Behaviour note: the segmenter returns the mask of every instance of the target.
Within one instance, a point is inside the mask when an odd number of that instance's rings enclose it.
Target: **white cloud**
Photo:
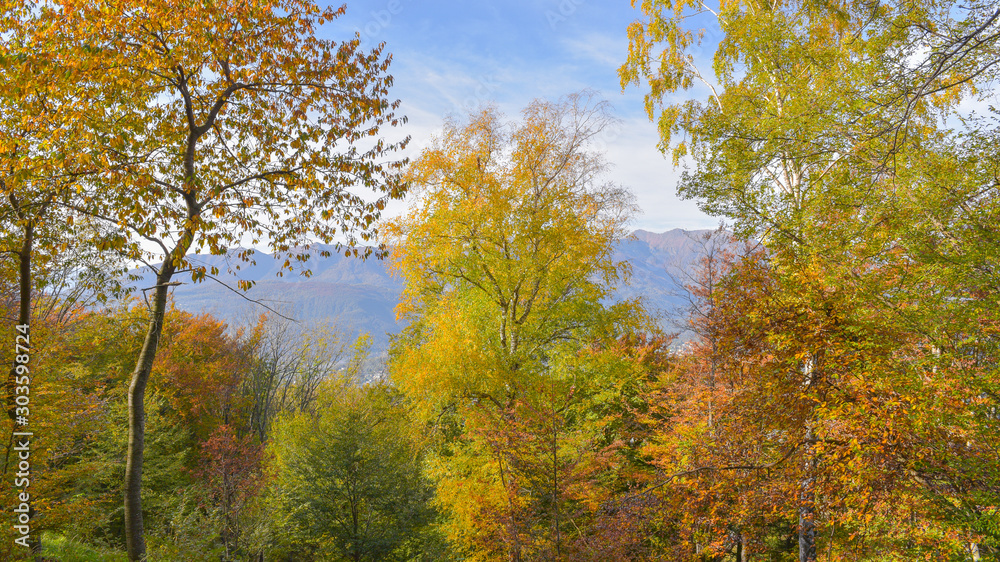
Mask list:
[[[573,57],[594,63],[609,70],[614,71],[626,60],[628,41],[623,33],[618,34],[590,32],[581,36],[571,36],[563,38],[560,43],[564,50]]]
[[[679,200],[676,193],[677,182],[681,171],[674,168],[669,160],[657,149],[658,135],[655,125],[644,118],[624,119],[619,133],[606,141],[606,155],[612,166],[610,176],[614,181],[627,187],[635,193],[640,212],[634,222],[634,227],[656,232],[661,232],[675,228],[695,229],[716,227],[719,220],[702,213],[694,201]]]

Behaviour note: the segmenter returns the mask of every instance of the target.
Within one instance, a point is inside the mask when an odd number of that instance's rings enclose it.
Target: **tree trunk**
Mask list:
[[[19,302],[18,325],[29,326],[25,335],[29,337],[25,345],[29,350],[29,357],[32,346],[30,342],[30,331],[32,288],[31,261],[33,251],[34,233],[34,222],[28,222],[24,228],[24,235],[21,248],[17,253],[19,261]],[[12,432],[16,432],[20,427],[23,432],[27,430],[16,423],[16,376],[16,368],[19,364],[15,357],[6,382],[6,389],[7,412],[10,419],[15,422],[12,428]],[[41,554],[42,545],[40,533],[34,532],[29,538],[28,543],[32,552],[36,557]],[[28,526],[36,517],[37,513],[32,502],[28,501]],[[4,473],[8,467],[5,461]],[[29,358],[29,370],[31,365]]]
[[[554,516],[555,546],[555,555],[557,560],[561,560],[560,504],[559,497],[558,450],[558,431],[556,417],[558,415],[553,407],[552,418],[552,455],[553,467],[552,474],[553,482],[552,497]]]
[[[153,365],[164,321],[170,279],[175,269],[169,256],[168,256],[161,267],[154,290],[153,299],[146,336],[132,377],[128,395],[129,429],[124,501],[124,509],[127,553],[130,562],[146,562],[146,548],[143,533],[143,520],[141,500],[141,491],[145,427],[144,394]]]
[[[799,562],[816,562],[816,546],[815,541],[816,537],[815,518],[815,460],[813,454],[813,447],[812,443],[807,443],[805,451],[805,473],[800,483],[800,489],[798,515]],[[812,433],[811,429],[807,431],[806,440],[812,440]]]
[[[31,258],[34,234],[33,226],[29,223],[26,227],[21,249],[17,253],[19,260],[19,304],[18,325],[29,325],[31,308]],[[16,418],[16,400],[16,368],[19,364],[15,356],[12,360],[12,368],[7,379],[5,388],[6,392],[7,412],[8,416],[13,422]],[[30,351],[30,335],[27,345]]]
[[[511,494],[511,489],[508,484],[505,473],[502,454],[498,447],[496,452],[500,478],[502,487],[507,498],[509,513],[509,522],[508,531],[510,534],[511,543],[507,558],[511,562],[521,562],[521,548],[517,526],[516,511]]]
[[[809,418],[805,422],[803,473],[800,483],[800,492],[798,500],[798,526],[799,562],[816,562],[815,491],[815,487],[817,464],[814,441],[813,413],[810,408]],[[819,354],[811,353],[801,366],[804,377],[804,385],[806,389],[811,389],[815,381],[820,359]]]

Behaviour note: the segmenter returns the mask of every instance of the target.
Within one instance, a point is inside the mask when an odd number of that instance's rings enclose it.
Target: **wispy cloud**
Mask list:
[[[626,26],[638,16],[627,3],[602,0],[438,0],[430,4],[413,0],[371,0],[348,2],[348,15],[328,32],[332,34],[352,34],[358,30],[368,47],[384,40],[394,59],[390,72],[396,77],[392,95],[402,100],[401,112],[410,118],[405,131],[414,138],[407,153],[413,158],[437,135],[447,114],[461,118],[486,103],[493,103],[512,117],[535,98],[554,99],[585,88],[595,89],[611,101],[622,120],[622,127],[606,137],[603,147],[612,166],[611,179],[632,189],[643,212],[634,225],[654,232],[678,228],[708,228],[718,221],[701,213],[693,202],[678,200],[675,191],[678,174],[657,149],[658,135],[643,111],[641,88],[630,88],[623,94],[618,83],[617,70],[627,54]],[[394,204],[390,214],[403,208]]]
[[[625,60],[628,48],[628,43],[624,33],[614,34],[606,32],[598,32],[594,31],[581,36],[565,36],[561,41],[564,53],[585,63],[589,63],[599,67],[605,71],[609,70],[615,73]]]

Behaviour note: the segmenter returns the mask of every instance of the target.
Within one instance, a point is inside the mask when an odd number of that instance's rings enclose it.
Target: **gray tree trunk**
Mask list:
[[[152,368],[162,331],[169,287],[167,286],[175,270],[169,255],[161,267],[156,279],[150,311],[150,318],[144,342],[132,376],[128,397],[129,429],[124,498],[124,510],[127,554],[130,562],[146,562],[141,495],[145,426],[144,394]]]

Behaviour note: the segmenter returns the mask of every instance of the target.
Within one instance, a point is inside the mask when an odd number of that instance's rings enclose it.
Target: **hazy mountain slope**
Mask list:
[[[628,284],[618,288],[617,295],[621,298],[642,298],[648,309],[660,316],[663,327],[670,328],[671,321],[681,318],[688,303],[683,286],[685,278],[701,255],[702,246],[699,241],[702,235],[711,232],[706,230],[690,231],[676,229],[662,233],[654,233],[642,230],[635,231],[631,239],[620,243],[614,259],[627,261],[631,265],[632,273]]]
[[[259,300],[284,314],[304,322],[327,321],[350,333],[365,331],[372,335],[375,353],[386,350],[389,333],[396,333],[401,327],[395,320],[394,310],[402,289],[402,280],[389,274],[387,263],[372,259],[364,261],[335,254],[325,259],[314,258],[308,261],[313,276],[305,278],[295,273],[277,277],[279,264],[269,255],[259,254],[255,265],[245,266],[235,275],[225,273],[229,264],[225,256],[196,256],[196,262],[218,267],[222,273],[218,278],[234,288],[238,279],[256,281],[255,287],[245,294],[247,298]],[[642,298],[647,307],[660,314],[666,327],[670,318],[677,315],[686,303],[667,270],[677,275],[696,261],[701,247],[695,239],[705,231],[685,231],[676,229],[660,234],[639,230],[615,249],[615,259],[628,261],[633,269],[630,283],[616,291],[617,298]],[[177,307],[194,312],[208,312],[235,325],[249,322],[267,310],[250,302],[232,290],[212,281],[194,284],[187,281],[172,292]],[[152,284],[149,275],[135,285],[140,288]]]

